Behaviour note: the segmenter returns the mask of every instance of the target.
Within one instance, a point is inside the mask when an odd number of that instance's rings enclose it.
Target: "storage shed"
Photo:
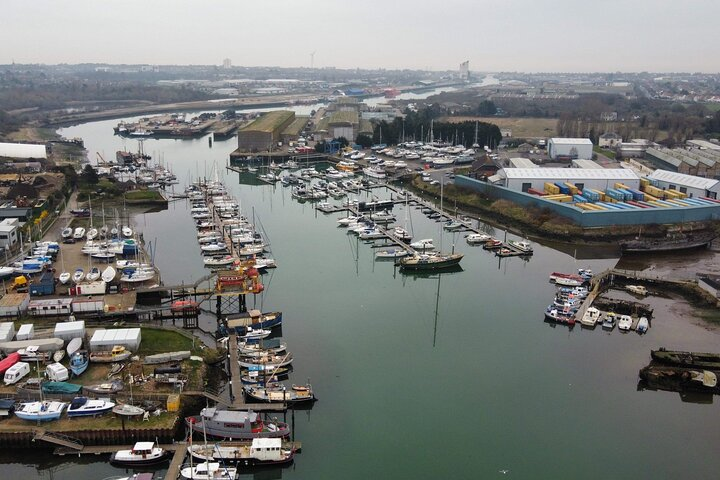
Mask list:
[[[33,300],[29,302],[28,309],[29,314],[33,316],[52,316],[69,315],[71,311],[72,298],[61,298],[59,299],[51,299]]]
[[[95,331],[90,341],[90,351],[104,351],[112,349],[113,346],[118,345],[123,346],[129,350],[134,352],[139,348],[141,341],[141,328],[128,328],[126,329],[100,329]]]
[[[572,159],[591,159],[593,152],[593,145],[591,140],[587,138],[551,138],[548,142],[548,154],[551,159],[565,158]]]
[[[0,299],[0,316],[4,317],[11,316],[18,316],[27,310],[30,299],[29,293],[8,293]]]
[[[676,190],[686,194],[690,197],[707,197],[717,199],[720,191],[720,180],[700,177],[664,170],[657,170],[647,177],[657,182],[657,188]]]
[[[47,155],[46,146],[43,144],[31,144],[9,143],[0,143],[0,157],[16,158],[21,159],[46,159]]]
[[[615,183],[625,183],[630,189],[640,189],[640,177],[630,169],[596,169],[574,168],[506,168],[499,171],[499,175],[504,178],[503,182],[505,187],[518,191],[527,192],[530,188],[542,191],[546,182],[553,183],[570,183],[576,185],[578,189],[583,190],[589,188],[603,191],[609,188],[613,188]]]
[[[64,341],[68,342],[74,338],[79,337],[84,337],[85,333],[85,321],[81,320],[79,321],[60,322],[55,325],[54,333],[54,337],[63,339]]]
[[[514,158],[510,158],[509,163],[512,168],[539,168],[539,166],[527,158],[519,157]]]
[[[13,339],[15,335],[15,330],[13,322],[5,322],[0,324],[0,342],[7,342]]]
[[[16,337],[18,341],[24,340],[29,340],[33,338],[34,334],[34,324],[24,324],[19,327]]]

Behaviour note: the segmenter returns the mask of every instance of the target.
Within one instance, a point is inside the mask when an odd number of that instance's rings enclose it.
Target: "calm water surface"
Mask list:
[[[588,267],[598,271],[615,264],[617,259],[582,259],[538,245],[530,261],[514,258],[500,260],[480,248],[467,246],[459,235],[444,234],[442,246],[466,253],[460,273],[407,277],[396,272],[391,262],[374,262],[372,249],[335,226],[336,215],[325,216],[291,199],[288,188],[242,185],[239,174],[220,171],[228,187],[242,203],[243,212],[258,219],[270,239],[279,268],[264,277],[266,292],[250,300],[251,305],[284,312],[283,334],[295,356],[293,382],[311,381],[319,399],[312,410],[295,412],[295,438],[303,442],[303,451],[291,468],[257,472],[257,478],[322,479],[410,478],[415,479],[505,477],[541,479],[578,478],[717,478],[720,461],[716,453],[720,441],[718,404],[684,403],[676,393],[637,391],[637,371],[649,361],[649,350],[662,345],[700,351],[718,351],[718,335],[700,322],[685,318],[689,307],[670,299],[653,300],[657,315],[647,336],[555,326],[543,322],[543,310],[552,299],[553,287],[547,282],[548,272]],[[182,201],[172,203],[166,212],[139,214],[134,219],[146,238],[157,244],[156,260],[166,283],[193,282],[205,274],[187,204]],[[144,149],[163,159],[179,177],[181,189],[188,178],[224,166],[236,140],[208,144],[207,137],[195,140],[146,140]],[[99,461],[54,458],[50,455],[4,453],[5,471],[17,476],[88,480],[123,473]],[[112,136],[112,120],[63,129],[65,137],[84,137],[89,152],[101,151],[110,156],[124,144],[133,150],[135,142]],[[432,237],[439,243],[440,227],[411,206],[408,217],[416,238]],[[403,206],[395,208],[402,224],[405,217]],[[374,194],[384,199],[390,194],[377,189]]]

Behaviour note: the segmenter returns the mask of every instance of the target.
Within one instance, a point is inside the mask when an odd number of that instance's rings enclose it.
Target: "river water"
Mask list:
[[[703,351],[717,351],[719,334],[691,316],[691,307],[674,298],[652,299],[657,314],[647,336],[556,326],[543,322],[543,310],[552,299],[554,288],[547,280],[550,271],[573,271],[581,267],[600,271],[617,263],[615,257],[568,254],[539,245],[530,261],[514,258],[500,260],[482,249],[466,245],[460,235],[443,234],[443,246],[465,252],[461,272],[408,277],[397,272],[391,263],[374,261],[372,249],[336,227],[335,215],[326,216],[291,199],[288,188],[242,184],[248,179],[223,169],[236,140],[208,143],[207,138],[193,140],[147,139],[144,150],[161,159],[177,174],[182,186],[197,175],[209,174],[215,165],[232,193],[240,200],[245,215],[254,216],[268,236],[279,268],[262,277],[267,291],[249,301],[251,306],[284,312],[283,335],[295,357],[292,382],[303,383],[309,379],[319,399],[312,410],[294,412],[295,438],[303,442],[303,451],[291,467],[246,475],[242,478],[332,479],[401,478],[424,479],[529,478],[717,478],[720,461],[716,453],[720,441],[718,404],[684,403],[676,393],[637,390],[638,370],[649,361],[649,349],[663,346]],[[172,202],[167,211],[136,214],[136,226],[156,245],[155,260],[166,284],[193,282],[205,274],[186,202]],[[100,458],[75,459],[36,452],[0,452],[8,477],[88,480],[123,474]],[[59,132],[67,137],[83,137],[91,159],[96,151],[111,155],[124,146],[135,150],[134,143],[112,135],[115,119],[69,127]],[[407,216],[416,238],[440,238],[440,226],[411,207]],[[403,205],[395,207],[401,224],[406,220]],[[373,194],[385,199],[390,193],[378,189]]]

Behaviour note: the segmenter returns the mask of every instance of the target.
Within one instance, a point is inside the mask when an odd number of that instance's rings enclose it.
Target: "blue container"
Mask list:
[[[560,193],[567,195],[571,194],[570,193],[570,189],[562,183],[556,182],[555,185],[560,189]]]
[[[574,194],[573,199],[575,202],[583,203],[587,203],[589,201],[583,196],[579,195],[575,195]]]

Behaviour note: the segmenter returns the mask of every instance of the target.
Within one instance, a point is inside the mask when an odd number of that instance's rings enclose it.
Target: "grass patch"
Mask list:
[[[534,137],[536,138],[551,137],[556,135],[557,125],[557,119],[551,118],[500,117],[484,117],[461,116],[457,117],[443,117],[440,121],[455,123],[459,123],[465,121],[478,121],[496,125],[502,129],[510,129],[514,138]]]
[[[196,355],[200,353],[199,345],[202,343],[198,340],[195,341],[195,348],[193,348],[193,340],[185,336],[178,332],[172,330],[143,327],[141,331],[142,340],[140,348],[136,354],[143,356],[161,353],[190,350]]]
[[[125,193],[126,200],[160,200],[163,198],[161,194],[154,190],[133,190]]]
[[[58,420],[50,422],[46,425],[54,432],[68,432],[85,430],[122,429],[122,423],[119,417],[111,413],[106,413],[105,415],[95,418],[89,417],[69,418],[64,415]],[[125,424],[126,428],[149,429],[165,429],[172,428],[178,418],[176,413],[163,412],[160,416],[150,415],[149,421],[142,421],[142,415],[130,420],[126,420]],[[35,422],[24,421],[14,416],[0,423],[0,431],[10,432],[23,431],[28,431],[36,427]]]
[[[598,154],[602,155],[614,160],[616,159],[616,154],[614,151],[597,146],[593,146],[593,151]]]

